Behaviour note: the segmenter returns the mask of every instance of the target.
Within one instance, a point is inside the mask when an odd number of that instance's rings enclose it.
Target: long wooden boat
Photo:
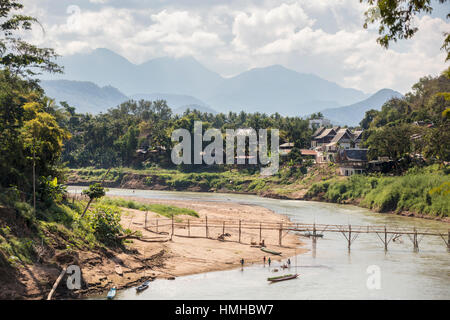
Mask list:
[[[264,247],[261,247],[263,248],[259,248],[264,252],[269,253],[275,255],[281,255],[281,252],[277,252],[277,251],[270,250]]]
[[[116,296],[116,291],[117,291],[115,287],[114,287],[110,289],[107,296],[107,299],[111,300],[115,298],[114,297]]]
[[[303,235],[303,236],[308,237],[317,237],[322,238],[323,236],[323,234],[314,234],[310,232],[305,232]]]
[[[297,274],[287,274],[289,275],[285,275],[274,277],[268,278],[267,280],[271,282],[277,282],[284,281],[288,280],[295,279],[300,275]]]

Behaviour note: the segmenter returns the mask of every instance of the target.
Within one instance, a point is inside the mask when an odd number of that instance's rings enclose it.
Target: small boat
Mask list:
[[[107,299],[111,300],[114,299],[115,295],[116,297],[116,287],[114,287],[110,289],[107,296]]]
[[[148,289],[150,282],[148,279],[147,281],[146,281],[136,288],[137,293],[138,292],[141,292],[147,289]]]
[[[308,237],[317,237],[322,238],[323,236],[323,234],[316,234],[309,232],[307,232],[303,234],[303,236]]]
[[[281,255],[281,252],[278,252],[270,250],[264,247],[261,247],[263,248],[259,248],[264,252],[269,253],[275,255]]]
[[[275,277],[267,278],[268,281],[273,282],[279,282],[288,280],[295,279],[300,275],[296,274],[287,274],[289,275],[284,275]]]

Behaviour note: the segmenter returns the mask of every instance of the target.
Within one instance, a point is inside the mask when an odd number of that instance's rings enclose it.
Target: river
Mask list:
[[[290,272],[295,272],[297,262],[297,271],[300,275],[299,279],[272,284],[266,281],[267,277],[281,274],[271,272],[267,266],[257,264],[241,269],[215,272],[179,277],[174,280],[154,280],[146,291],[137,294],[134,288],[117,292],[117,299],[211,299],[215,300],[226,299],[408,299],[450,299],[450,255],[442,238],[433,236],[424,236],[419,245],[419,252],[414,252],[411,240],[406,236],[402,236],[399,241],[389,243],[389,249],[386,253],[382,243],[375,234],[361,234],[352,245],[349,253],[346,240],[342,234],[325,232],[324,238],[317,240],[316,250],[312,250],[312,241],[303,237],[308,252],[291,259],[292,265]],[[272,199],[249,195],[208,193],[174,192],[141,190],[109,189],[108,195],[140,197],[144,198],[161,199],[216,201],[225,201],[262,206],[289,217],[294,222],[325,224],[380,225],[441,229],[444,234],[448,233],[449,225],[442,222],[377,213],[354,206],[302,201]],[[79,192],[80,187],[70,187],[71,192]]]

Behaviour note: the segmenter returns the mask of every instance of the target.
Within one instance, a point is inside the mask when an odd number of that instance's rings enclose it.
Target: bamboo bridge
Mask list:
[[[157,233],[170,235],[171,240],[173,236],[216,239],[223,241],[234,241],[225,237],[231,237],[230,232],[235,232],[235,241],[242,243],[241,235],[243,230],[253,230],[257,235],[259,232],[259,243],[264,240],[263,233],[270,232],[278,232],[278,241],[277,245],[282,246],[283,233],[286,234],[290,232],[299,233],[304,236],[311,237],[314,244],[319,237],[323,237],[325,233],[337,233],[342,234],[346,241],[349,252],[352,245],[357,238],[362,234],[372,234],[376,235],[383,245],[386,252],[391,241],[395,241],[401,236],[406,235],[411,241],[414,251],[418,251],[420,243],[424,237],[437,237],[442,239],[450,253],[450,230],[447,232],[441,230],[429,228],[404,227],[392,226],[388,227],[383,225],[362,225],[314,224],[284,222],[241,220],[208,219],[208,217],[200,219],[181,219],[177,217],[170,219],[167,218],[147,220],[147,213],[146,216],[144,229]],[[220,231],[219,236],[215,238],[212,235],[212,230]],[[197,230],[197,235],[192,234],[192,230]],[[159,232],[164,229],[169,232]],[[198,229],[202,230],[199,236]]]

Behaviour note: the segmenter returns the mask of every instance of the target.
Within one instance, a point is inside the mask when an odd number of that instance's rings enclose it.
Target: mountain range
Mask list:
[[[206,68],[192,57],[174,58],[167,57],[154,59],[138,65],[107,49],[97,49],[89,53],[61,57],[58,63],[65,67],[64,75],[53,75],[43,79],[42,86],[49,96],[58,101],[66,101],[82,112],[99,113],[130,99],[138,100],[143,99],[150,100],[165,99],[175,113],[181,113],[188,108],[215,113],[217,109],[221,112],[235,111],[258,112],[270,114],[277,112],[283,115],[294,116],[303,116],[320,111],[336,123],[361,121],[365,108],[379,108],[391,96],[400,93],[384,89],[372,96],[358,90],[344,87],[311,74],[300,73],[278,65],[252,69],[230,78],[226,78]],[[346,107],[342,113],[338,110],[342,105]]]
[[[243,109],[251,112],[280,113],[286,115],[298,115],[316,112],[324,108],[355,103],[369,97],[364,92],[354,89],[344,88],[335,83],[323,79],[315,75],[300,73],[278,65],[252,69],[230,78],[226,78],[206,68],[192,57],[172,58],[166,57],[153,59],[141,64],[134,64],[123,57],[107,49],[97,49],[89,53],[59,57],[58,63],[64,67],[65,74],[48,76],[42,80],[65,80],[90,81],[102,87],[113,86],[129,97],[139,93],[149,94],[162,93],[193,96],[216,109],[223,111],[239,111]]]

